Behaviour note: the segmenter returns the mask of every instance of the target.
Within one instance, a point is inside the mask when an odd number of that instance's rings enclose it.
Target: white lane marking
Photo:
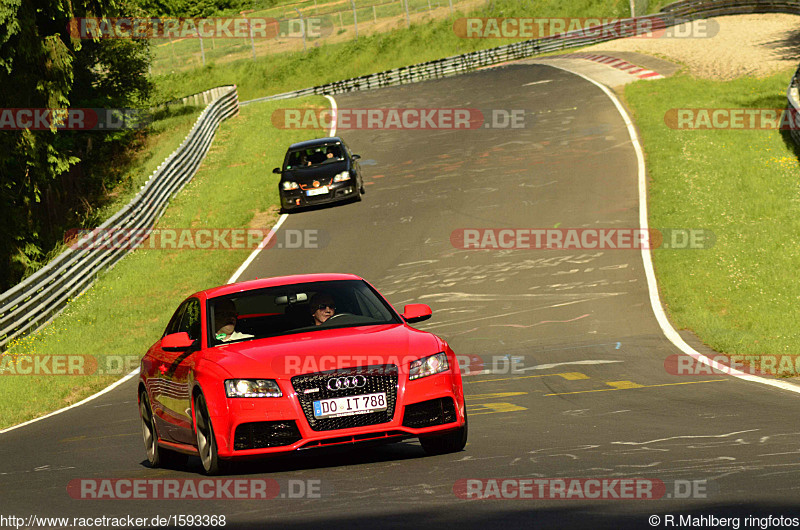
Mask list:
[[[242,264],[235,272],[227,282],[227,284],[235,283],[239,277],[249,266],[257,256],[267,245],[277,231],[289,215],[285,213],[279,217],[278,221],[271,229],[267,235],[259,244]]]
[[[267,245],[277,231],[288,217],[288,214],[284,213],[279,218],[277,222],[272,228],[265,238],[258,246],[248,257],[236,271],[227,282],[228,284],[235,283],[243,272],[247,269],[252,262],[257,256]],[[331,104],[332,112],[331,128],[328,136],[333,137],[336,133],[336,127],[338,107],[334,98],[328,95],[323,96],[328,99]]]
[[[566,365],[594,365],[614,363],[620,363],[625,361],[619,360],[583,360],[579,361],[576,361],[544,364],[523,368],[518,369],[518,371],[538,370],[543,370]]]
[[[397,264],[396,267],[414,266],[417,265],[427,265],[438,262],[440,260],[419,260],[421,261],[410,262]]]
[[[540,80],[542,81],[539,81],[528,83],[521,86],[529,86],[547,83],[552,82],[552,80]]]
[[[702,363],[729,374],[740,379],[770,386],[793,392],[800,393],[800,386],[786,381],[775,380],[749,374],[724,365],[700,353],[687,344],[672,326],[667,317],[661,304],[650,251],[643,246],[641,253],[648,285],[648,289],[651,307],[662,331],[668,340],[684,353]],[[636,153],[638,169],[639,215],[640,229],[647,234],[648,226],[646,182],[646,172],[643,152],[633,122],[615,94],[606,86],[582,74],[553,65],[547,65],[570,72],[590,82],[602,90],[614,104],[624,121]]]
[[[662,438],[641,442],[628,442],[616,441],[610,443],[613,445],[646,445],[664,441],[688,439],[709,438],[726,438],[735,435],[754,432],[758,431],[760,429],[748,429],[750,430],[736,431],[724,434],[714,435],[681,435]]]
[[[448,321],[444,321],[429,325],[425,327],[426,330],[448,326],[451,326],[497,318],[545,309],[555,308],[595,300],[599,297],[590,297],[588,298],[578,299],[570,301],[528,309],[481,317],[472,319]],[[612,293],[612,295],[616,295],[618,293]]]
[[[80,406],[97,398],[119,386],[140,373],[138,368],[111,385],[79,402],[47,414],[7,428],[0,431],[0,434],[2,434],[56,415],[76,407]],[[255,257],[266,244],[275,232],[285,220],[288,214],[283,214],[267,236],[265,238],[247,259],[243,265],[238,269],[227,283],[233,283]],[[335,127],[336,121],[336,101],[331,97],[326,95],[333,107],[333,114],[332,127],[329,136],[334,136],[336,131]]]
[[[15,472],[0,472],[0,475],[8,475],[26,473],[30,473],[44,471],[60,471],[72,469],[77,469],[73,466],[66,466],[52,467],[48,464],[49,465],[40,466],[31,470],[27,470]]]
[[[332,109],[332,122],[330,131],[329,136],[332,137],[336,135],[336,131],[337,119],[338,108],[335,100],[332,96],[328,95],[323,96],[328,99],[331,105]]]
[[[434,299],[439,302],[483,302],[517,300],[532,301],[539,299],[553,298],[570,299],[581,298],[587,296],[615,296],[626,293],[616,292],[580,293],[544,293],[500,294],[486,294],[459,292],[446,292],[444,293],[433,293],[419,296],[418,300],[425,300]],[[558,287],[566,284],[557,284]]]
[[[124,377],[97,393],[92,395],[77,403],[52,412],[45,415],[2,430],[0,430],[0,434],[2,434],[47,418],[77,407],[93,400],[121,385],[139,373],[138,367],[137,369],[128,374]]]

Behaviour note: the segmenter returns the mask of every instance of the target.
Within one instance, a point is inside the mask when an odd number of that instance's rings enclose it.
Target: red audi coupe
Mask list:
[[[429,455],[461,451],[467,442],[467,421],[461,376],[455,353],[443,339],[408,325],[431,318],[431,308],[423,304],[409,304],[400,315],[365,279],[349,274],[312,274],[253,280],[209,289],[190,296],[178,307],[160,339],[148,350],[141,362],[138,398],[147,457],[153,467],[198,454],[206,474],[220,473],[230,460],[360,442],[393,442],[416,437]]]

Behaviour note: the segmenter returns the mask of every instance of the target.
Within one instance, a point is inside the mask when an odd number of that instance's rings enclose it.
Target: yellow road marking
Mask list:
[[[493,399],[509,397],[522,395],[526,395],[528,392],[508,392],[504,393],[495,393],[472,395],[466,395],[465,397],[469,399],[470,401],[474,400],[489,399]]]
[[[689,382],[664,384],[648,385],[641,385],[633,387],[621,388],[614,388],[590,390],[558,393],[546,394],[544,396],[551,396],[575,394],[597,392],[601,392],[623,390],[631,388],[650,388],[672,386],[693,384],[708,383],[729,381],[726,379],[717,379],[715,380],[695,381]]]
[[[606,384],[617,389],[624,389],[641,388],[645,386],[631,381],[609,381],[611,382],[606,382]]]
[[[484,414],[510,412],[527,410],[527,408],[509,403],[488,403],[484,404],[476,405],[481,408],[476,409],[468,405],[469,415],[472,416]]]
[[[463,381],[464,384],[476,383],[493,382],[512,380],[531,378],[537,378],[557,376],[561,377],[567,380],[571,380],[588,379],[589,377],[584,374],[576,372],[571,372],[567,373],[543,374],[538,375],[522,376],[498,379],[494,379],[473,381]]]
[[[579,380],[588,379],[590,378],[586,375],[581,373],[575,372],[571,372],[567,373],[557,374],[555,375],[559,375],[565,379],[570,381],[573,380]]]

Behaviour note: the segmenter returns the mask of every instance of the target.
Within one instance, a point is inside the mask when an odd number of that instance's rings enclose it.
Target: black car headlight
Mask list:
[[[344,171],[334,176],[333,181],[334,183],[343,182],[351,179],[351,177],[348,171]]]
[[[231,379],[224,382],[227,398],[250,398],[273,397],[281,397],[282,393],[275,380],[265,379]]]
[[[282,189],[285,191],[294,190],[299,188],[299,186],[296,182],[290,181],[284,181],[282,184]]]
[[[409,371],[409,379],[414,380],[447,371],[449,367],[446,354],[442,352],[437,354],[414,361],[410,364]]]

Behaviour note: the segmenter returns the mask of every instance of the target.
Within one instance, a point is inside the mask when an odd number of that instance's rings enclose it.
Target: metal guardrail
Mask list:
[[[636,35],[641,25],[626,25],[624,20],[598,27],[599,37],[576,31],[550,37],[525,41],[303,89],[255,99],[239,103],[235,87],[229,87],[227,92],[208,106],[184,142],[151,177],[140,193],[124,208],[103,224],[99,229],[114,228],[144,229],[152,227],[165,208],[170,196],[189,181],[204,157],[219,122],[238,112],[238,106],[260,101],[285,99],[309,95],[338,94],[353,91],[371,89],[457,75],[483,67],[551,52],[575,48]],[[42,326],[63,310],[70,298],[78,295],[90,286],[99,272],[112,266],[128,252],[123,249],[85,249],[64,252],[44,268],[0,296],[0,349],[10,341]],[[721,0],[717,1],[683,0],[663,7],[659,13],[635,20],[651,20],[655,28],[669,27],[693,20],[735,14],[778,13],[800,14],[800,0]],[[787,91],[789,108],[800,109],[797,92],[800,73],[799,69]],[[793,138],[800,145],[800,132],[792,131]]]
[[[111,248],[91,248],[92,233],[86,235],[36,273],[0,295],[0,348],[5,348],[9,342],[41,327],[51,320],[65,308],[70,300],[85,291],[95,280],[99,273],[112,267],[129,252],[129,245],[106,245]],[[124,207],[100,226],[93,234],[102,233],[108,229],[123,230],[142,235],[153,226],[163,213],[172,195],[190,181],[207,153],[217,128],[221,121],[238,113],[238,95],[235,86],[215,88],[193,97],[194,101],[214,99],[202,112],[184,141],[153,173],[137,195]]]
[[[661,14],[673,15],[688,20],[694,20],[700,18],[708,18],[727,15],[777,13],[800,14],[800,1],[794,0],[726,0],[709,1],[691,0],[683,0],[664,6],[661,10]]]
[[[572,32],[559,36],[530,40],[396,69],[285,93],[244,101],[240,105],[246,105],[254,102],[285,99],[310,95],[335,94],[417,82],[425,80],[451,76],[472,71],[478,68],[546,53],[600,43],[617,38],[608,31],[599,31],[605,38],[580,37],[580,32]],[[637,17],[636,20],[651,20],[655,28],[669,27],[690,21],[720,16],[742,14],[784,13],[800,15],[800,0],[721,0],[717,1],[685,0],[664,6],[659,13],[644,17]],[[800,112],[800,100],[797,95],[800,84],[800,68],[787,91],[787,111]],[[800,131],[792,129],[791,134],[795,142],[800,146]],[[636,35],[634,31],[621,34],[619,38]],[[612,23],[600,27],[605,30],[614,28]]]
[[[303,89],[241,102],[241,106],[262,101],[277,100],[312,95],[331,95],[360,90],[366,90],[396,85],[414,83],[426,80],[452,76],[473,71],[478,68],[552,52],[590,45],[626,37],[631,37],[638,34],[634,25],[612,24],[596,27],[601,36],[594,36],[579,30],[545,38],[528,40],[488,49],[417,64]],[[642,21],[649,19],[660,27],[662,16],[657,14],[635,19]],[[614,32],[609,30],[618,27],[619,31]]]
[[[595,27],[592,32],[573,31],[555,36],[529,40],[395,69],[303,89],[241,102],[241,106],[260,101],[278,100],[310,95],[336,94],[410,83],[456,75],[472,71],[478,68],[547,53],[590,45],[635,35],[644,24],[625,24],[631,21],[650,21],[654,28],[666,28],[694,20],[719,16],[741,14],[776,13],[800,14],[800,0],[720,0],[716,1],[684,0],[664,6],[659,13],[632,19],[622,19],[618,22]],[[587,35],[587,33],[600,33],[600,36]],[[614,34],[615,27],[621,30]]]
[[[186,106],[191,105],[193,106],[208,105],[226,93],[230,90],[230,86],[223,86],[214,88],[198,93],[178,98],[161,103],[155,106],[152,110],[165,109],[174,106]]]
[[[683,0],[663,7],[661,12],[687,20],[693,20],[718,16],[744,14],[786,13],[800,15],[800,1],[794,0],[768,0],[756,1],[734,0],[722,0],[707,2],[696,0]],[[786,112],[791,113],[793,117],[800,115],[800,98],[797,93],[800,82],[800,68],[798,68],[787,89],[787,103]],[[790,133],[795,144],[800,145],[800,131],[791,126]]]

